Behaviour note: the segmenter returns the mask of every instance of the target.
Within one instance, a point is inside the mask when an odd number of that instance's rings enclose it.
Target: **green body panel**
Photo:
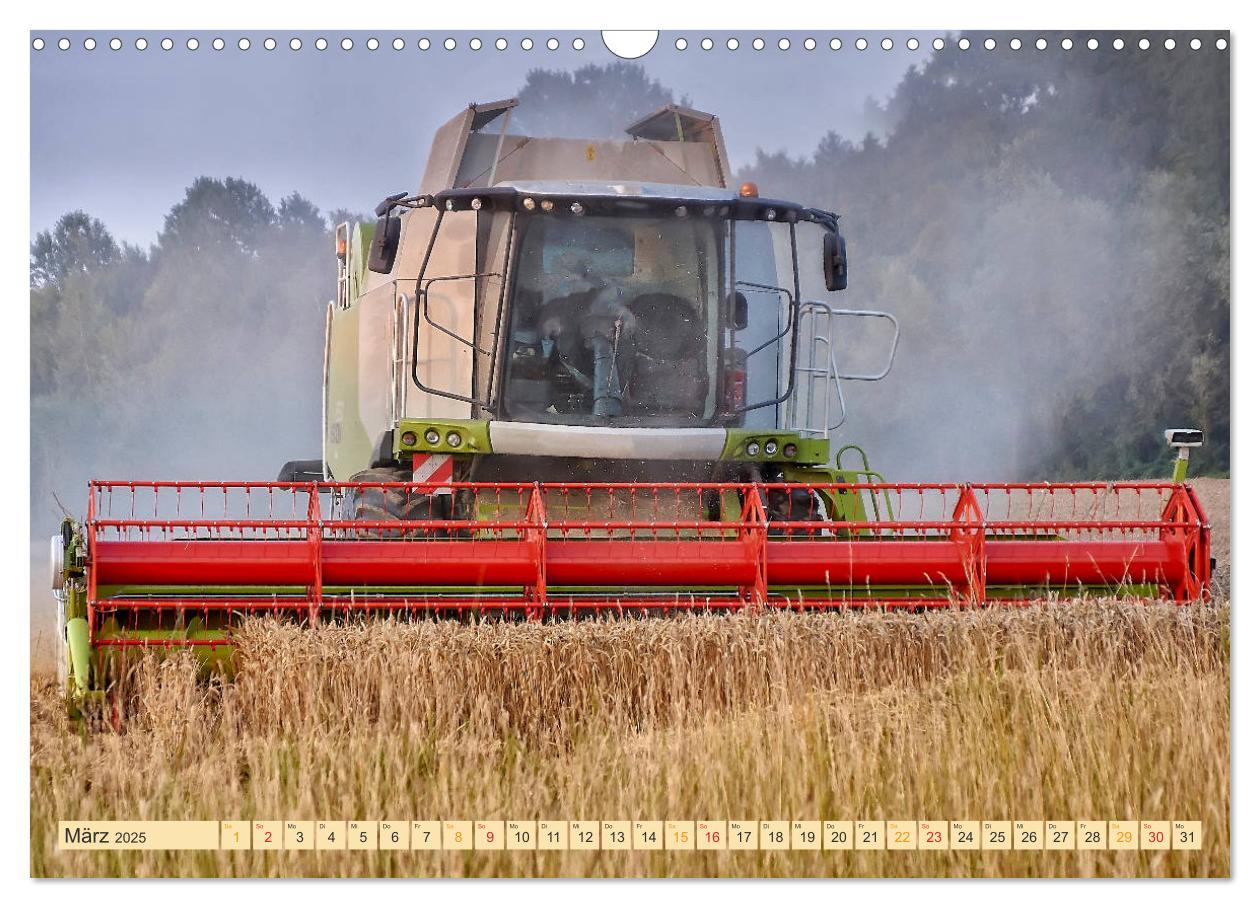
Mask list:
[[[490,421],[485,419],[425,419],[403,418],[394,432],[393,449],[396,456],[418,453],[441,453],[471,455],[493,454],[490,436]],[[798,432],[736,429],[728,428],[720,460],[750,463],[781,463],[785,465],[816,465],[826,463],[830,457],[827,440],[804,438]],[[764,450],[766,440],[775,440],[779,451],[773,456],[765,455]],[[783,450],[788,444],[797,446],[796,456],[790,460],[784,459]],[[458,446],[449,445],[446,438],[451,431],[457,432],[462,440]],[[748,455],[747,446],[750,441],[757,441],[761,452],[755,456]],[[436,444],[428,441],[425,436],[431,429],[440,435]],[[408,432],[415,435],[414,441],[403,441]]]
[[[71,692],[76,696],[81,696],[90,688],[91,682],[90,670],[91,660],[91,649],[89,641],[89,629],[87,620],[83,617],[68,618],[64,632],[67,638],[70,665],[66,667],[69,671]]]
[[[361,292],[366,276],[371,242],[374,236],[376,226],[374,222],[353,224],[351,245],[348,251],[349,295],[351,300],[357,299]]]
[[[829,445],[826,439],[804,438],[800,433],[786,430],[759,430],[736,428],[728,428],[726,441],[721,456],[722,460],[756,463],[775,462],[806,464],[823,464],[829,461]],[[779,447],[775,455],[765,455],[765,442],[773,439]],[[797,446],[796,456],[788,460],[782,452],[789,443]],[[747,452],[747,445],[752,441],[757,441],[760,453],[751,457]]]
[[[345,309],[334,309],[329,322],[328,385],[326,392],[326,433],[325,446],[328,471],[333,478],[344,481],[368,466],[371,460],[374,441],[363,424],[359,408],[358,356],[361,307],[353,305]]]
[[[491,447],[488,420],[457,419],[440,419],[426,420],[405,418],[401,420],[394,434],[393,447],[396,457],[418,453],[441,453],[470,455],[491,453]],[[448,445],[447,437],[453,431],[460,436],[461,443],[457,446]],[[432,444],[426,440],[426,433],[436,431],[439,436],[438,443]],[[403,437],[409,433],[416,435],[413,443],[405,443]]]

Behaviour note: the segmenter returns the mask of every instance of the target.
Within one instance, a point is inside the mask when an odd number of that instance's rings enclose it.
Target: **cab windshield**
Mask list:
[[[708,218],[600,216],[572,217],[537,216],[522,218],[519,252],[510,304],[510,324],[503,401],[508,419],[596,424],[684,425],[711,422],[717,409],[719,359],[722,331],[723,222]]]

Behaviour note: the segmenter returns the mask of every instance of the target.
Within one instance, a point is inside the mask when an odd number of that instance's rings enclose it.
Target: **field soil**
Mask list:
[[[1075,600],[1012,610],[947,610],[926,614],[767,614],[545,624],[423,623],[301,629],[257,620],[243,630],[236,679],[201,681],[187,657],[138,660],[122,687],[127,717],[121,730],[94,729],[69,721],[51,673],[35,670],[31,683],[31,873],[40,876],[1219,876],[1229,875],[1229,481],[1200,479],[1194,483],[1212,519],[1220,585],[1212,602],[1188,607],[1147,601]],[[58,852],[53,838],[58,819],[1200,819],[1205,848],[1192,852],[120,852],[97,854]]]

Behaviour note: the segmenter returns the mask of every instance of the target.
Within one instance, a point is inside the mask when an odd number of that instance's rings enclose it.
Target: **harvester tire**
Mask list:
[[[345,512],[351,520],[362,521],[442,519],[449,517],[449,496],[437,496],[421,495],[405,489],[372,488],[357,489],[346,496]],[[411,475],[404,470],[387,468],[372,468],[356,474],[349,481],[353,483],[394,483],[410,481]]]

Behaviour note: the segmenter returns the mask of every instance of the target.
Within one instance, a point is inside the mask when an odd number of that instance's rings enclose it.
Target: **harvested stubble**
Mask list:
[[[305,630],[258,621],[243,631],[239,675],[229,684],[197,682],[187,659],[144,660],[128,680],[129,719],[123,734],[84,735],[63,719],[52,684],[35,684],[32,729],[32,871],[39,875],[742,876],[921,875],[1228,875],[1228,605],[1182,607],[1149,602],[1079,601],[1021,610],[894,614],[719,616],[548,624],[385,624]],[[1203,819],[1206,847],[1202,852],[516,853],[57,853],[52,840],[58,818],[155,818],[159,819],[857,819]]]

